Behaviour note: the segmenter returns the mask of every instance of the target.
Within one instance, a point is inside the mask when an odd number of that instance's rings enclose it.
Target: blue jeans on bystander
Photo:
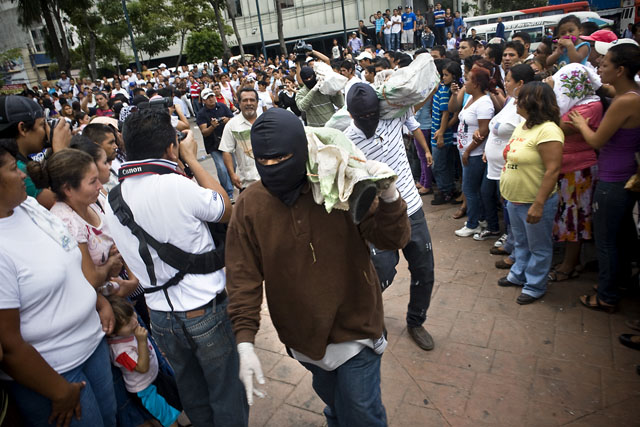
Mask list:
[[[227,169],[223,161],[222,152],[218,150],[213,150],[210,154],[214,162],[216,168],[218,179],[220,183],[227,193],[229,198],[233,198],[233,194],[234,188]]]
[[[496,232],[500,230],[498,212],[498,205],[500,202],[500,194],[499,189],[500,181],[487,178],[486,173],[485,173],[482,179],[481,192],[481,198],[483,206],[485,218],[488,223],[488,231]]]
[[[473,229],[479,226],[479,220],[484,220],[484,207],[481,198],[481,187],[483,178],[486,174],[486,165],[482,160],[482,155],[470,156],[467,167],[463,165],[462,189],[467,201],[467,222],[466,227]]]
[[[82,390],[80,396],[80,402],[82,413],[79,421],[74,415],[69,426],[76,427],[116,427],[116,402],[113,383],[108,345],[104,339],[89,358],[82,364],[76,368],[61,375],[71,383],[85,381],[86,385]],[[13,381],[9,385],[17,405],[26,424],[30,426],[50,426],[48,419],[51,413],[51,401],[38,393]]]
[[[598,276],[598,297],[607,304],[616,304],[620,297],[618,290],[619,285],[627,285],[631,276],[631,264],[636,236],[632,212],[635,204],[638,199],[638,194],[624,189],[625,182],[610,182],[598,181],[595,188],[593,203],[593,219],[594,235],[599,269]]]
[[[183,407],[193,426],[248,426],[248,406],[244,387],[239,378],[239,360],[234,337],[226,311],[227,301],[217,305],[214,300],[213,307],[209,306],[201,316],[190,318],[183,312],[164,312],[149,310],[153,335],[159,347],[166,356],[174,370],[179,394]]]
[[[558,194],[556,193],[547,199],[544,205],[542,217],[538,223],[532,224],[527,222],[528,211],[532,204],[508,202],[507,207],[514,237],[514,249],[511,255],[515,256],[515,262],[506,278],[511,282],[524,286],[522,293],[538,298],[544,295],[546,291],[549,271],[551,267],[553,251],[553,242],[552,231],[558,204]]]
[[[313,388],[326,405],[324,412],[329,427],[339,427],[343,426],[358,427],[364,427],[387,426],[386,412],[381,400],[380,377],[380,366],[381,356],[367,346],[362,351],[339,367],[332,371],[328,371],[309,363],[299,362],[313,374],[312,383]]]
[[[441,149],[433,145],[431,146],[433,159],[432,171],[439,191],[445,194],[451,194],[454,189],[455,163],[455,157],[457,154],[457,148],[451,144],[446,144]]]

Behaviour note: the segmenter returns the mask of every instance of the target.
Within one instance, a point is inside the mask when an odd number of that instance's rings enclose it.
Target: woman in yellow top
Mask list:
[[[524,85],[520,90],[516,101],[517,111],[525,120],[516,127],[504,151],[506,162],[501,174],[500,183],[500,194],[508,201],[507,207],[515,242],[514,247],[515,262],[508,275],[497,282],[501,286],[523,286],[522,294],[516,299],[518,304],[529,304],[542,297],[546,293],[547,277],[551,266],[553,247],[552,230],[558,203],[556,185],[561,165],[564,135],[559,125],[561,116],[553,90],[543,82],[531,82]]]

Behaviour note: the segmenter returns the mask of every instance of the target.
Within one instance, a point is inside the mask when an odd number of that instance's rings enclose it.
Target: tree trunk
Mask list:
[[[486,0],[478,0],[478,7],[479,15],[482,15],[486,14]]]
[[[222,19],[220,10],[218,2],[215,0],[209,0],[214,10],[215,15],[219,33],[223,47],[223,57],[228,59],[231,55],[231,51],[227,41],[226,36],[224,29],[224,23]]]
[[[187,30],[181,30],[181,38],[179,56],[176,64],[176,68],[177,70],[180,65],[180,64],[182,57],[183,52],[184,42],[186,31]]]
[[[282,10],[280,0],[275,0],[276,9],[277,15],[277,27],[279,43],[280,45],[281,55],[287,55],[287,50],[284,38],[283,27],[283,23]]]
[[[62,22],[59,9],[55,5],[51,9],[52,13],[56,20],[57,25],[60,32],[61,46],[61,51],[63,59],[63,63],[59,64],[61,70],[65,70],[70,77],[71,73],[71,64],[70,57],[69,48],[66,36]]]
[[[244,50],[240,34],[238,30],[235,18],[235,8],[231,3],[232,0],[227,0],[227,9],[229,13],[229,15],[232,21],[232,24],[239,48],[241,57],[244,60],[245,53]]]
[[[89,23],[88,16],[84,13],[84,22],[86,26],[87,30],[89,34],[89,70],[91,77],[93,81],[97,80],[96,53],[96,35]]]
[[[64,62],[64,58],[57,34],[56,28],[54,23],[53,18],[48,8],[45,4],[42,10],[42,16],[43,16],[49,37],[52,51],[60,70],[65,69],[65,71],[70,72],[63,67]]]

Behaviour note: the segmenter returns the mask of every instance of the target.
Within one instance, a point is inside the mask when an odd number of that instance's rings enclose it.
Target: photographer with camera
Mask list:
[[[315,127],[323,127],[326,122],[331,118],[337,109],[341,108],[344,104],[344,96],[339,92],[332,96],[322,94],[319,90],[323,81],[317,81],[313,68],[304,65],[307,57],[316,58],[330,65],[330,59],[318,51],[313,50],[311,45],[299,40],[294,48],[296,55],[296,77],[300,88],[296,96],[296,103],[300,111],[305,112],[307,125]]]
[[[177,385],[184,409],[194,426],[245,426],[248,422],[248,407],[242,384],[238,377],[239,362],[226,309],[225,274],[221,261],[221,241],[214,241],[210,228],[215,231],[215,223],[229,221],[232,207],[225,190],[197,161],[197,144],[191,131],[186,131],[186,137],[179,142],[167,110],[148,108],[129,115],[123,124],[123,136],[128,162],[123,163],[119,171],[121,184],[109,192],[109,202],[105,209],[105,221],[122,256],[144,288],[154,338],[175,371]],[[190,167],[198,184],[185,177],[178,168],[178,159]]]
[[[212,90],[207,88],[202,91],[201,96],[204,102],[204,108],[200,109],[197,116],[196,122],[199,127],[203,137],[205,149],[211,156],[214,162],[219,180],[231,200],[233,197],[233,185],[223,160],[223,155],[219,148],[224,128],[227,122],[234,117],[230,109],[224,104],[217,102],[215,94]]]
[[[17,162],[18,167],[22,172],[27,173],[27,165],[32,161],[28,156],[42,152],[45,147],[49,147],[45,156],[51,153],[68,147],[71,139],[70,124],[65,120],[53,121],[49,123],[45,120],[44,112],[38,104],[24,97],[18,96],[2,96],[0,100],[0,138],[14,139],[18,145]],[[37,189],[28,174],[24,180],[28,195],[35,198],[45,208],[50,209],[56,201],[54,193],[48,189]],[[55,124],[55,129],[49,126]]]

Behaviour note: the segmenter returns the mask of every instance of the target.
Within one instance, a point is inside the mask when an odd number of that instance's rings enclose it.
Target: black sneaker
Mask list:
[[[448,203],[450,203],[450,200],[451,196],[445,195],[444,194],[439,192],[440,193],[436,193],[433,200],[431,200],[431,205],[442,205]]]

